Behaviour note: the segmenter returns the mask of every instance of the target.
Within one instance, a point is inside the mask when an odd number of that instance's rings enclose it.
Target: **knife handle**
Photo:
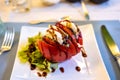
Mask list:
[[[120,68],[120,57],[117,57],[117,62]]]

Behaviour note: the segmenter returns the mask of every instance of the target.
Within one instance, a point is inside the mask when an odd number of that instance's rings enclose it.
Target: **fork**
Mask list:
[[[14,28],[12,27],[7,27],[6,29],[4,38],[2,44],[0,48],[0,55],[5,52],[11,50],[12,45],[14,40],[14,34],[15,36]]]
[[[81,3],[84,14],[85,17],[88,21],[90,18],[89,13],[84,1],[82,0],[81,1]]]

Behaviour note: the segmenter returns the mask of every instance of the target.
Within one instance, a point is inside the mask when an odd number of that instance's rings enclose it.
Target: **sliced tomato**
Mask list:
[[[78,40],[77,40],[80,45],[83,45],[83,39],[80,37],[78,37]]]
[[[45,41],[41,40],[43,41],[39,41],[38,43],[38,47],[41,51],[43,55],[47,60],[51,60],[52,59],[51,56],[48,45]]]
[[[48,60],[52,62],[61,62],[66,60],[66,53],[65,55],[64,51],[62,51],[58,48],[58,44],[57,46],[54,42],[54,45],[52,42],[52,45],[48,43],[45,41],[39,41],[38,43],[38,47],[41,51],[44,57]],[[49,41],[50,43],[50,40]]]
[[[77,43],[74,33],[68,28],[67,27],[62,25],[63,24],[57,23],[56,22],[56,26],[60,28],[68,34],[69,34],[70,38],[71,36],[71,40],[76,48],[78,46]],[[78,53],[77,49],[76,50]]]
[[[67,50],[71,53],[69,54],[72,54],[73,57],[77,52],[76,53],[76,48],[73,43],[69,40],[68,41],[69,45],[70,44]]]
[[[66,55],[63,51],[59,51],[61,50],[56,46],[49,45],[49,49],[51,53],[52,58],[52,62],[61,62],[66,60]],[[61,55],[61,53],[62,53],[62,54]]]
[[[45,42],[51,45],[57,46],[58,43],[45,36],[44,35],[43,39]]]
[[[37,43],[37,45],[42,55],[43,55],[43,50],[41,45],[42,41],[40,40],[38,40]]]
[[[69,47],[62,45],[60,45],[58,46],[60,50],[64,51],[66,53],[67,57],[67,59],[71,58],[72,56],[76,54],[76,50],[74,45],[73,44],[69,39],[68,41]]]
[[[52,40],[47,37],[44,37],[44,40],[49,44],[49,48],[51,52],[52,57],[54,62],[60,62],[65,60],[66,58],[66,54],[63,52],[65,51],[59,50],[59,46],[60,44]],[[57,56],[55,56],[56,54]],[[54,52],[55,52],[55,53],[54,54]],[[58,56],[58,55],[59,55],[60,56]]]
[[[66,60],[71,58],[71,57],[75,55],[79,52],[80,52],[81,48],[79,45],[79,44],[81,45],[83,44],[83,40],[81,35],[81,31],[78,35],[78,37],[77,39],[75,35],[72,31],[72,29],[71,31],[68,27],[61,25],[63,24],[60,24],[61,21],[57,23],[56,24],[55,26],[59,27],[61,29],[66,33],[69,35],[69,39],[67,41],[69,45],[69,47],[64,45],[59,44],[58,42],[51,39],[45,36],[44,35],[43,40],[39,41],[38,42],[38,47],[45,58],[50,61],[55,62],[62,62]]]
[[[81,44],[82,46],[83,44],[83,40],[81,32],[79,32],[77,42]]]
[[[67,58],[66,52],[60,50],[60,58],[59,62],[62,62],[68,59]]]
[[[73,39],[75,39],[75,37],[72,31],[67,27],[59,23],[56,23],[56,26],[60,28],[68,34],[69,34],[69,36]]]

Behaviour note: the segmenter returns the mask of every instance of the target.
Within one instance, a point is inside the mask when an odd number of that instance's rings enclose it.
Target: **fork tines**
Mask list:
[[[14,28],[12,27],[7,27],[5,32],[4,41],[3,39],[2,47],[7,47],[11,48],[12,44],[13,44],[15,32],[14,33]]]

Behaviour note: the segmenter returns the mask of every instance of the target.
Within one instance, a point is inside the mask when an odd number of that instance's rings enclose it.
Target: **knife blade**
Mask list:
[[[102,25],[101,28],[103,38],[107,46],[111,52],[112,54],[116,59],[119,66],[120,68],[120,52],[118,47],[115,42],[106,28],[105,25]]]

